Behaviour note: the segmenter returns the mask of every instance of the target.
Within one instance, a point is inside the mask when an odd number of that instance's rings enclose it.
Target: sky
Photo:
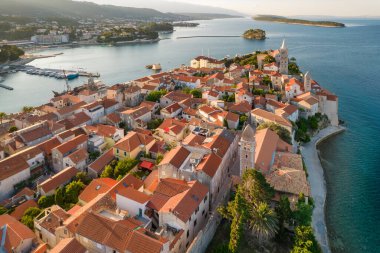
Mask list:
[[[165,11],[165,8],[170,8],[170,2],[187,3],[191,4],[204,5],[234,10],[248,15],[261,14],[290,15],[307,15],[330,16],[380,16],[380,0],[173,0],[168,0],[164,1],[158,0],[86,0],[102,4],[112,4],[137,7],[149,7]],[[163,6],[159,6],[161,2]]]

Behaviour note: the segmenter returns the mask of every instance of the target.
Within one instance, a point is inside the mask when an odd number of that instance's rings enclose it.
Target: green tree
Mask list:
[[[286,223],[289,224],[292,222],[293,214],[293,212],[290,207],[290,203],[288,197],[284,196],[283,195],[280,199],[279,204],[276,206],[275,211],[278,217],[279,221],[279,228],[277,237],[280,241],[284,241],[286,235],[285,226]]]
[[[202,91],[198,89],[192,89],[190,92],[191,96],[192,94],[194,98],[202,98]]]
[[[55,200],[54,195],[50,195],[52,196],[41,196],[38,201],[38,205],[39,207],[44,209],[49,207],[55,204]]]
[[[261,203],[256,204],[256,207],[251,209],[250,218],[248,221],[249,228],[255,237],[261,242],[274,238],[279,228],[278,225],[278,219],[274,211],[270,208],[268,204],[264,202],[259,202]]]
[[[21,223],[22,223],[27,226],[31,229],[35,228],[34,227],[34,218],[38,216],[41,212],[41,209],[40,209],[36,207],[29,207],[24,213],[21,219]]]
[[[114,169],[111,165],[107,165],[104,169],[103,172],[102,172],[100,177],[103,178],[114,178]]]
[[[311,226],[297,226],[295,230],[295,237],[293,249],[292,249],[291,253],[320,253],[321,251],[320,247],[317,242],[313,233]]]
[[[100,155],[100,152],[98,151],[93,151],[95,152],[90,152],[89,155],[89,159],[93,161],[97,159]]]
[[[274,195],[274,190],[267,182],[265,178],[262,173],[255,169],[248,169],[243,175],[241,185],[242,191],[243,197],[247,200],[248,204],[252,206],[261,202],[269,202]]]
[[[156,165],[158,165],[163,159],[163,155],[162,154],[158,154],[156,160]]]
[[[147,124],[147,128],[151,130],[157,129],[162,123],[163,121],[163,119],[156,118],[158,119],[153,119],[149,122]]]
[[[132,169],[136,166],[138,162],[136,159],[131,158],[127,158],[123,160],[121,160],[119,161],[115,168],[114,173],[114,177],[124,176]]]
[[[0,207],[0,215],[7,213],[8,211],[5,207],[1,206]]]
[[[83,184],[88,185],[91,181],[91,179],[86,172],[80,171],[82,172],[78,172],[76,175],[76,176],[75,180],[77,181],[81,181]]]
[[[29,106],[25,106],[22,108],[22,112],[25,113],[29,113],[33,111],[35,109],[33,107]]]
[[[78,201],[78,197],[80,193],[85,187],[84,183],[83,183],[80,181],[73,181],[65,187],[65,197],[66,203],[77,203]]]
[[[296,62],[289,62],[288,68],[290,76],[291,75],[297,75],[301,74],[301,72]]]
[[[310,201],[311,203],[306,203],[306,200],[303,194],[301,193],[298,200],[296,207],[297,207],[296,211],[294,213],[294,217],[298,225],[303,226],[308,226],[311,224],[312,218],[313,205],[312,202]]]
[[[59,187],[55,192],[55,203],[61,207],[64,208],[65,206],[65,191],[63,187]]]
[[[8,131],[10,133],[16,132],[18,129],[16,126],[11,126]]]
[[[264,58],[263,63],[265,64],[269,64],[275,62],[276,62],[275,58],[270,55],[268,55]]]
[[[6,116],[6,113],[2,112],[0,112],[0,125],[2,125],[3,121],[3,120]]]
[[[153,91],[148,94],[145,98],[146,101],[156,102],[159,101],[160,98],[166,94],[166,90],[162,90],[158,91]]]

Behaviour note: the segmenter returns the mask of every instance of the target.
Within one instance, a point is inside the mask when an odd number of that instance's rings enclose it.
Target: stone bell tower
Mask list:
[[[311,84],[312,79],[310,74],[308,71],[304,76],[304,91],[307,92],[311,91],[312,87]]]
[[[286,44],[284,39],[281,48],[279,50],[280,54],[280,58],[279,71],[282,75],[283,74],[287,75],[288,73],[288,65],[289,61],[288,54],[288,50]]]
[[[255,131],[253,127],[249,124],[247,124],[242,133],[241,138],[239,143],[240,145],[239,149],[240,153],[240,176],[242,176],[246,169],[253,169],[255,166],[255,144],[256,146],[255,137]]]

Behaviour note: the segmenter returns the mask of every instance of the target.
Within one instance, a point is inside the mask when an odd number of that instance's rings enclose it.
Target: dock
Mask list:
[[[0,84],[0,87],[8,90],[14,90],[14,88],[12,87],[7,86],[2,84]]]
[[[18,66],[20,67],[16,69],[19,71],[22,71],[28,74],[33,75],[37,75],[49,77],[54,77],[58,79],[63,79],[65,78],[65,74],[70,74],[74,73],[79,75],[77,76],[90,77],[100,77],[100,74],[98,73],[89,72],[81,70],[70,70],[43,68],[38,68],[31,66]]]

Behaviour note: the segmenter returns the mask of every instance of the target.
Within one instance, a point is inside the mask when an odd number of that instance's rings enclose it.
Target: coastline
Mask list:
[[[326,128],[321,130],[318,134],[313,137],[309,143],[305,144],[301,147],[301,151],[306,167],[307,167],[308,179],[310,185],[312,198],[314,199],[315,206],[313,211],[312,218],[312,226],[317,240],[321,247],[323,253],[331,253],[329,245],[326,222],[325,221],[325,204],[327,191],[323,168],[318,154],[317,146],[322,142],[332,136],[343,132],[346,128],[339,126],[330,126]]]

